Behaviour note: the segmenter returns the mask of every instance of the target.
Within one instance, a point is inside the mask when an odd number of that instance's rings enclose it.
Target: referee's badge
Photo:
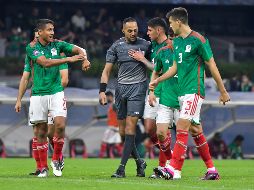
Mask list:
[[[191,50],[191,45],[187,45],[185,51],[186,52],[190,52]]]
[[[52,48],[51,51],[52,56],[56,56],[57,54],[57,50],[54,48]]]

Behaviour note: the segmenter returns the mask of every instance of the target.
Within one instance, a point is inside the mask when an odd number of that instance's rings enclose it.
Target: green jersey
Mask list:
[[[167,43],[165,41],[159,44],[157,42],[153,41],[151,44],[151,50],[150,59],[153,64],[155,64],[155,62],[154,62],[157,55],[159,49],[167,45]],[[155,88],[154,93],[156,97],[160,97],[161,91],[161,84],[157,84],[159,85]]]
[[[180,90],[179,95],[182,96],[186,94],[197,94],[204,97],[205,96],[204,75],[205,66],[204,61],[210,60],[213,56],[211,48],[208,40],[198,33],[193,30],[186,38],[178,37],[173,39],[174,57],[175,62],[176,60],[177,68],[178,82]]]
[[[177,76],[174,77],[169,79],[168,79],[162,82],[161,85],[162,86],[161,91],[160,99],[159,103],[165,106],[178,109],[180,108],[178,98],[178,92],[179,90]],[[168,41],[168,45],[158,50],[158,53],[155,59],[155,65],[154,69],[157,73],[158,72],[162,71],[163,74],[168,71],[173,64],[173,52],[172,43],[169,39]]]
[[[27,58],[29,61],[32,68],[33,81],[32,94],[33,96],[44,95],[48,95],[55,94],[55,93],[63,91],[63,88],[61,84],[61,79],[59,69],[63,68],[67,66],[57,66],[49,67],[47,68],[42,66],[36,62],[37,58],[41,56],[45,56],[48,59],[58,59],[62,58],[60,54],[61,53],[70,54],[72,51],[73,45],[63,41],[59,41],[55,40],[44,47],[39,41],[34,41],[27,45],[26,50]],[[25,68],[26,70],[26,65]]]

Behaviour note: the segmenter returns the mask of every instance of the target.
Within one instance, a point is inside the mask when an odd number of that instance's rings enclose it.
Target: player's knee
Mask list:
[[[58,127],[60,128],[56,128],[55,131],[58,135],[62,135],[65,131],[65,128],[63,127]]]
[[[156,134],[157,134],[158,140],[163,141],[164,140],[166,136],[166,132],[162,130],[158,130],[158,128]]]
[[[38,136],[40,139],[44,139],[47,138],[47,132],[44,130],[39,130],[38,132]]]
[[[199,125],[191,125],[190,130],[191,135],[194,136],[198,135],[203,132],[202,127]]]
[[[177,123],[177,130],[189,130],[191,125],[191,122],[189,120],[185,119],[179,119]]]

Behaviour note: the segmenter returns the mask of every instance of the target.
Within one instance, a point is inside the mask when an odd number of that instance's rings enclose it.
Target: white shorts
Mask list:
[[[200,112],[202,104],[204,100],[203,98],[196,94],[187,94],[184,96],[179,97],[180,109],[180,114],[179,118],[183,119],[187,119],[191,121],[194,124],[200,124]]]
[[[48,113],[48,125],[53,125],[54,123],[54,117],[53,119],[52,114]],[[28,117],[28,126],[32,126],[35,125],[30,123],[30,119],[29,118],[31,117]],[[28,109],[30,110],[30,108]],[[30,111],[28,112],[30,113]]]
[[[119,133],[119,129],[115,127],[111,126],[110,125],[108,129],[106,129],[106,131],[104,133],[102,141],[109,144],[114,144],[121,143],[121,137]]]
[[[30,101],[30,107],[29,111],[30,123],[33,124],[45,122],[48,122],[48,115],[49,113],[52,114],[53,119],[54,118],[58,116],[66,117],[67,115],[66,98],[64,97],[64,93],[63,91],[52,95],[36,96],[31,96]]]
[[[158,114],[156,120],[156,124],[161,123],[165,124],[169,124],[169,128],[171,126],[173,126],[173,122],[177,123],[177,122],[179,118],[180,111],[177,109],[165,106],[166,105],[159,104]]]
[[[145,107],[144,112],[143,118],[146,119],[151,119],[155,120],[156,119],[159,106],[159,99],[157,96],[156,101],[156,105],[155,103],[154,107],[150,106],[149,103],[149,96],[147,96],[146,99]]]

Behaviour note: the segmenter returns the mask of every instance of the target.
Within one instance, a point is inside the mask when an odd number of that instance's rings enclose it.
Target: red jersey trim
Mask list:
[[[34,40],[30,42],[29,46],[30,45],[32,47],[34,47],[37,42],[37,39],[35,37]]]
[[[168,39],[165,41],[167,45],[163,47],[162,47],[156,52],[157,54],[161,51],[164,50],[169,49],[173,50],[172,40]]]
[[[197,38],[203,43],[207,42],[206,41],[206,39],[200,34],[198,32],[192,31],[190,35],[191,36],[193,36]]]

